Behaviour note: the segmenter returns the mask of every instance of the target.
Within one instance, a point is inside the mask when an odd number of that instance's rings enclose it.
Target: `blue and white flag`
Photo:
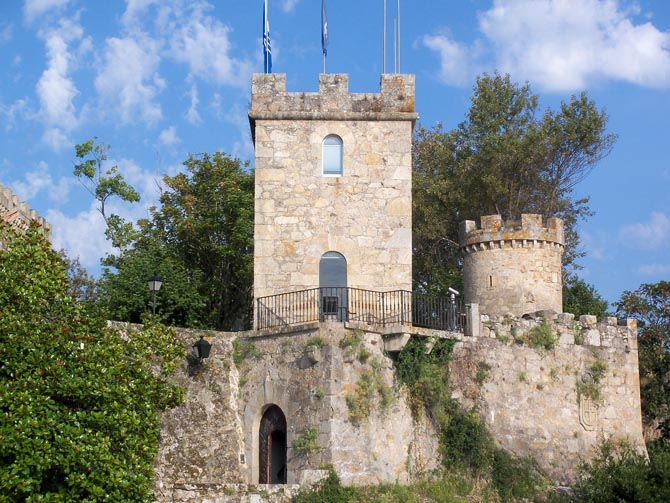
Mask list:
[[[324,57],[327,55],[327,48],[329,35],[328,32],[328,25],[326,11],[326,7],[325,0],[322,0],[321,20],[321,24],[322,30],[321,29],[322,49]]]
[[[270,39],[269,28],[268,12],[267,5],[267,0],[264,0],[263,15],[263,44],[264,66],[264,73],[272,73],[272,59]]]

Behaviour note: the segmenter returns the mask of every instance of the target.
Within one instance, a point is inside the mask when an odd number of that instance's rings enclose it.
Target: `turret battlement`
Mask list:
[[[522,214],[521,221],[510,221],[504,222],[500,215],[481,216],[481,226],[478,227],[475,221],[469,220],[462,222],[459,232],[460,245],[464,253],[468,253],[497,246],[521,247],[544,246],[564,246],[564,225],[562,220],[558,218],[548,218],[547,227],[543,226],[542,216],[538,214]]]
[[[0,183],[0,218],[19,231],[23,232],[27,230],[31,221],[36,221],[43,230],[44,235],[50,243],[52,239],[52,230],[51,225],[34,210],[30,209],[28,205],[20,200],[11,190]]]
[[[254,121],[263,119],[298,120],[304,119],[319,120],[336,120],[415,121],[418,117],[415,108],[415,76],[407,74],[382,74],[381,79],[381,93],[348,93],[348,74],[319,74],[319,92],[286,92],[286,74],[254,74],[252,82],[252,101],[249,116],[253,128]]]

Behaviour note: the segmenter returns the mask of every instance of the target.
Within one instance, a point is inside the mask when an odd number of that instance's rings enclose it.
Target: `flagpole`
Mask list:
[[[398,11],[397,18],[397,68],[397,73],[400,73],[400,0],[397,0],[397,7]]]
[[[383,62],[382,69],[383,67],[382,73],[386,74],[386,47],[387,13],[387,0],[383,0]]]
[[[329,39],[329,32],[327,19],[326,8],[325,0],[322,0],[321,19],[321,31],[322,47],[323,69],[323,73],[326,74],[326,67],[327,47]]]

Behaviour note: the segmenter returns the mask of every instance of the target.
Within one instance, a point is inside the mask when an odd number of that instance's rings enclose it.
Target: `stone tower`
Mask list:
[[[548,218],[547,227],[543,227],[541,215],[523,214],[520,222],[503,222],[501,215],[481,216],[481,227],[477,228],[475,221],[466,221],[461,224],[460,235],[460,244],[464,257],[463,265],[466,303],[478,303],[480,312],[490,315],[520,315],[541,310],[552,310],[562,313],[562,288],[561,261],[564,245],[564,228],[562,219]]]
[[[331,286],[344,286],[381,291],[411,289],[411,147],[413,126],[418,116],[415,111],[415,87],[413,75],[381,75],[381,93],[348,93],[348,75],[338,74],[320,74],[318,93],[286,92],[286,74],[255,74],[253,78],[250,123],[255,146],[255,211],[254,296],[258,298],[324,286],[324,281],[339,282]],[[336,265],[324,274],[324,261]]]

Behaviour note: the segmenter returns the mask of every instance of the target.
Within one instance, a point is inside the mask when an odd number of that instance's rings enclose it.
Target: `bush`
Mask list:
[[[649,459],[638,452],[629,444],[608,441],[601,445],[599,454],[591,463],[582,465],[579,480],[575,487],[577,501],[588,503],[634,502],[645,503],[665,503],[670,501],[670,441],[660,441],[648,447]]]

